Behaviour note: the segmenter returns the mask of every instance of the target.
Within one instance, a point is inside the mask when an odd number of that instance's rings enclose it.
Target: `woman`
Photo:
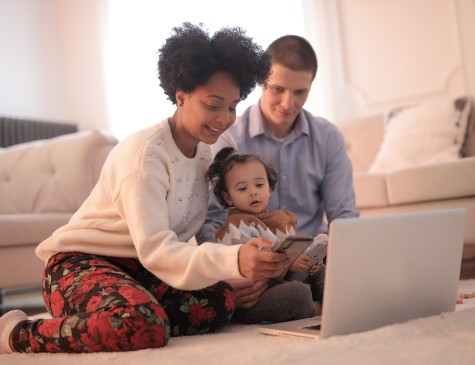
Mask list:
[[[165,346],[170,336],[190,335],[217,330],[228,322],[235,308],[235,296],[232,289],[224,280],[246,277],[260,279],[274,276],[288,266],[287,256],[257,249],[270,242],[255,238],[242,245],[227,246],[210,243],[197,246],[187,243],[204,222],[207,208],[207,186],[205,174],[211,161],[210,146],[235,121],[237,104],[249,94],[256,84],[267,80],[270,65],[267,54],[238,28],[224,28],[210,36],[202,27],[185,23],[177,27],[159,51],[158,74],[161,86],[172,103],[178,105],[174,115],[152,127],[141,131],[120,142],[109,155],[97,184],[84,203],[67,224],[38,246],[36,254],[47,262],[43,279],[43,297],[52,319],[30,321],[22,311],[10,311],[0,319],[0,353],[19,352],[72,352],[125,351]]]

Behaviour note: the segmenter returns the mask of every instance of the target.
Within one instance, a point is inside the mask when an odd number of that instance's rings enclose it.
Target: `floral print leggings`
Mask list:
[[[190,291],[177,290],[166,284],[144,268],[137,259],[127,258],[116,258],[73,252],[57,254],[51,257],[46,266],[43,279],[43,296],[46,307],[53,318],[20,322],[14,329],[10,338],[10,344],[16,352],[72,352],[125,351],[166,346],[170,336],[192,335],[216,331],[225,325],[231,319],[236,303],[235,293],[228,284],[221,282],[202,290]]]

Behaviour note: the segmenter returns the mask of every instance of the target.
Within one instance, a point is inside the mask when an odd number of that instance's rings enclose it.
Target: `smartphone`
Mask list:
[[[317,262],[321,261],[326,257],[327,253],[328,240],[328,236],[324,234],[321,234],[314,238],[314,241],[304,253],[310,256],[311,263],[310,266],[314,266]]]
[[[290,266],[313,242],[313,236],[298,235],[300,236],[288,236],[283,239],[272,247],[272,250],[276,252],[283,252],[287,253],[290,262]]]
[[[320,234],[312,240],[313,242],[303,253],[310,257],[310,268],[318,262],[323,260],[326,256],[327,252],[328,240],[328,236],[324,234]],[[292,272],[288,274],[288,278],[292,280],[303,281],[309,276],[310,270],[299,272]]]

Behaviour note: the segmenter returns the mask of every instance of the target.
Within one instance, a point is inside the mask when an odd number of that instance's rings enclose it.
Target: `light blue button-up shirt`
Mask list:
[[[231,146],[241,153],[252,153],[257,155],[267,164],[278,172],[278,181],[270,199],[268,210],[283,209],[291,211],[297,216],[297,232],[313,235],[328,232],[327,219],[329,223],[335,218],[358,217],[358,213],[355,209],[355,196],[353,186],[351,163],[347,155],[343,136],[335,125],[322,118],[316,117],[303,109],[297,116],[294,128],[283,140],[273,136],[265,121],[257,103],[247,109],[211,148],[213,156],[223,147]],[[209,209],[205,223],[197,236],[197,242],[215,242],[215,232],[224,224],[228,211],[217,200],[211,191]]]

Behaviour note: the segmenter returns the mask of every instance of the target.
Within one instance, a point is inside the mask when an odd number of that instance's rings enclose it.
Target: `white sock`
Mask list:
[[[20,322],[28,319],[27,315],[23,312],[19,310],[13,310],[8,312],[0,317],[0,354],[14,353],[10,346],[9,342],[11,333],[16,325]]]

